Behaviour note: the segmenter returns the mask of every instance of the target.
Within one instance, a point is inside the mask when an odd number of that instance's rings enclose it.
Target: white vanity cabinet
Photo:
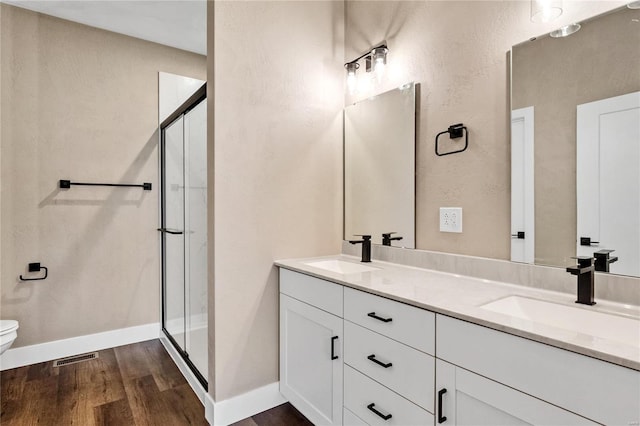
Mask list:
[[[305,275],[281,269],[280,320],[280,391],[301,413],[316,425],[341,425],[343,413],[343,353],[342,286],[334,284]]]
[[[533,424],[562,425],[585,424],[630,425],[640,423],[640,372],[516,336],[437,314],[436,416],[438,424],[445,417],[444,425],[469,424],[493,424]]]
[[[593,425],[640,425],[640,372],[573,352],[450,317],[296,272],[280,269],[280,386],[282,394],[315,425],[384,425],[388,426],[433,425]]]

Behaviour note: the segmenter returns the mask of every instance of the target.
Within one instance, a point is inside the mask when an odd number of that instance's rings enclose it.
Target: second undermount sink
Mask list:
[[[327,260],[309,262],[305,263],[306,265],[326,270],[332,272],[343,274],[349,274],[367,272],[378,270],[379,268],[374,267],[357,263],[348,262],[335,259]]]
[[[481,308],[534,322],[622,343],[627,345],[640,346],[640,319],[632,318],[585,309],[519,296],[509,296],[480,306]]]

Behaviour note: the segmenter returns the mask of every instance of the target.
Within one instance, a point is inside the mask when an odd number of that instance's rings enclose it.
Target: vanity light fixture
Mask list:
[[[382,74],[387,62],[388,46],[384,43],[373,48],[369,51],[344,65],[347,72],[347,84],[350,92],[355,91],[356,85],[356,75],[357,71],[360,67],[359,61],[365,58],[365,68],[366,72],[374,71],[379,78]]]
[[[563,11],[562,6],[562,0],[531,0],[531,21],[535,23],[544,23],[549,22],[555,19],[561,15]]]
[[[357,69],[361,66],[356,62],[351,62],[344,65],[347,71],[347,85],[351,94],[354,92],[357,84],[356,75]]]
[[[563,38],[575,33],[580,30],[581,26],[579,23],[571,23],[573,24],[566,25],[556,30],[552,31],[549,35],[553,38]]]

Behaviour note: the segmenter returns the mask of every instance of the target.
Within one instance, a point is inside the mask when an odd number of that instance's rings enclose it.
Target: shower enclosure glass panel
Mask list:
[[[187,107],[173,122],[162,129],[161,161],[162,167],[162,190],[163,280],[163,327],[166,334],[199,380],[205,385],[208,371],[207,286],[207,179],[206,100],[200,99]]]
[[[163,225],[164,251],[164,328],[173,338],[180,349],[185,350],[185,316],[184,231],[184,155],[183,150],[184,128],[184,118],[180,118],[164,129],[164,153],[163,211],[164,221]]]
[[[185,227],[188,231],[185,235],[186,280],[189,284],[186,288],[186,348],[191,360],[198,370],[206,377],[208,368],[207,321],[207,166],[206,143],[206,102],[201,102],[185,115],[185,144],[185,152],[188,173],[185,174]]]

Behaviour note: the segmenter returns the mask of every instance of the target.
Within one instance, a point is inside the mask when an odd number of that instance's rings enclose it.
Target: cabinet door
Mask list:
[[[316,425],[342,425],[343,371],[342,351],[343,319],[285,295],[281,293],[280,298],[280,391],[301,413]]]
[[[566,425],[595,425],[596,423],[533,397],[443,361],[436,360],[436,424],[453,425]]]

